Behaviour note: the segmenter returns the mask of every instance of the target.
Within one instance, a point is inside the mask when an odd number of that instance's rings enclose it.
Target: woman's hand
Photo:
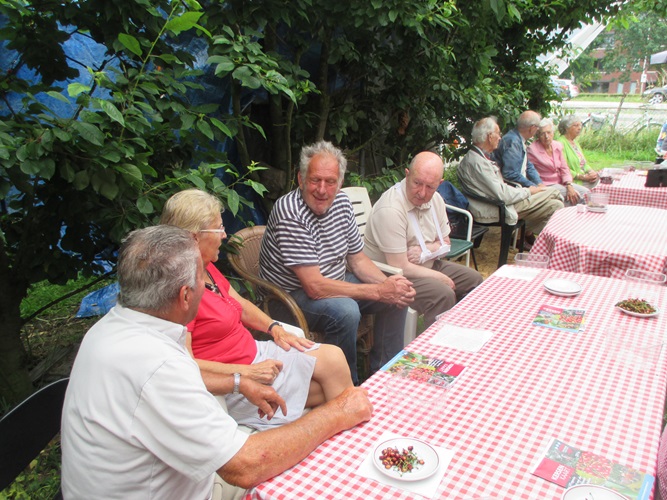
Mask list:
[[[592,170],[588,170],[587,172],[577,177],[581,180],[585,182],[589,182],[590,183],[595,181],[598,179],[598,175],[596,171]]]
[[[312,347],[315,343],[311,340],[294,335],[285,331],[281,325],[276,325],[271,330],[271,334],[275,343],[280,347],[286,351],[289,351],[291,347],[303,352],[307,349]]]
[[[246,365],[241,372],[242,378],[245,377],[256,382],[267,385],[271,385],[275,380],[275,379],[282,369],[283,365],[281,361],[269,359],[255,364]]]
[[[566,189],[567,190],[566,197],[569,202],[573,205],[575,205],[580,202],[580,197],[578,192],[576,191],[572,185],[568,185]]]

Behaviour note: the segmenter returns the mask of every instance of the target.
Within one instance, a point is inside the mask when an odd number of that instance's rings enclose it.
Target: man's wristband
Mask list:
[[[268,327],[267,329],[267,333],[270,334],[274,326],[282,326],[282,324],[281,323],[277,321],[273,321]]]
[[[241,377],[240,373],[234,373],[233,375],[234,379],[233,394],[239,394],[240,386],[240,381]]]

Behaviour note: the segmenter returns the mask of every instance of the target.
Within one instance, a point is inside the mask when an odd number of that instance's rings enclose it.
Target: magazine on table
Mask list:
[[[655,478],[651,475],[610,460],[601,455],[576,448],[556,438],[552,438],[544,454],[539,457],[539,461],[531,472],[535,475],[566,488],[581,484],[588,484],[602,486],[613,490],[625,496],[631,500],[638,500],[649,499]]]
[[[585,309],[567,308],[563,308],[547,305],[542,305],[533,321],[533,325],[546,327],[559,330],[574,333],[583,332],[585,324]]]
[[[420,382],[440,387],[447,387],[453,385],[464,370],[465,366],[447,361],[404,350],[402,350],[397,355],[381,368],[381,370],[389,373],[393,376],[401,377]]]

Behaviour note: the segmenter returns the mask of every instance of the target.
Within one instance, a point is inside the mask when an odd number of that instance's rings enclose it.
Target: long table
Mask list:
[[[379,438],[388,430],[409,437],[419,435],[432,445],[452,450],[454,454],[432,498],[465,499],[560,499],[563,488],[531,474],[531,468],[551,437],[654,475],[667,382],[665,349],[655,352],[655,364],[639,367],[622,363],[605,348],[605,332],[622,327],[641,337],[648,330],[663,338],[667,333],[667,313],[650,319],[630,317],[612,307],[625,294],[625,282],[615,279],[543,269],[531,282],[500,275],[519,268],[505,265],[450,311],[407,346],[407,350],[465,365],[466,369],[444,398],[444,407],[436,425],[426,431],[418,429],[423,410],[406,400],[399,419],[385,392],[390,375],[379,371],[363,383],[375,408],[372,420],[327,440],[298,465],[249,491],[246,499],[410,499],[423,497],[360,475],[359,466],[378,443]],[[467,352],[429,342],[450,317],[468,318],[475,323],[481,319],[494,334],[479,352]],[[536,312],[544,305],[585,308],[586,326],[582,333],[570,333],[532,325]],[[564,278],[577,281],[584,289],[577,297],[550,296],[541,285],[546,278]],[[661,305],[665,303],[665,289],[660,292]]]
[[[622,174],[618,180],[614,180],[611,184],[605,184],[599,183],[592,191],[595,193],[605,193],[609,195],[609,203],[613,205],[628,205],[649,207],[663,209],[667,210],[667,187],[645,187],[646,178],[646,171],[635,171]]]
[[[653,208],[618,205],[609,205],[607,213],[579,213],[576,207],[568,207],[556,211],[540,234],[531,250],[531,254],[544,254],[550,257],[549,267],[558,270],[622,278],[627,269],[635,268],[647,271],[663,273],[667,272],[667,210]]]

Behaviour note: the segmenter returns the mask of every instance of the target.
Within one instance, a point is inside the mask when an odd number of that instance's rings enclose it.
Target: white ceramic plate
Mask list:
[[[657,310],[653,313],[649,313],[645,314],[631,311],[624,309],[618,306],[615,306],[617,309],[626,314],[631,316],[643,318],[648,318],[656,316],[661,312],[658,308],[654,308]]]
[[[373,462],[380,472],[394,479],[402,481],[418,481],[429,477],[435,473],[439,466],[439,458],[437,453],[433,447],[422,441],[411,438],[395,438],[383,442],[377,446],[373,452]],[[418,469],[413,469],[413,472],[400,473],[396,468],[386,469],[380,458],[383,451],[387,448],[396,448],[400,454],[411,445],[413,447],[413,451],[419,459],[424,460],[424,464]]]
[[[562,279],[550,279],[544,281],[543,285],[547,291],[555,295],[562,296],[573,296],[577,295],[582,292],[582,287],[576,282],[568,280]]]
[[[562,496],[562,500],[628,500],[625,496],[610,489],[601,486],[593,485],[577,485],[567,489]]]
[[[587,210],[591,212],[600,213],[602,213],[607,212],[608,208],[609,207],[604,206],[600,207],[595,207],[587,206]]]

